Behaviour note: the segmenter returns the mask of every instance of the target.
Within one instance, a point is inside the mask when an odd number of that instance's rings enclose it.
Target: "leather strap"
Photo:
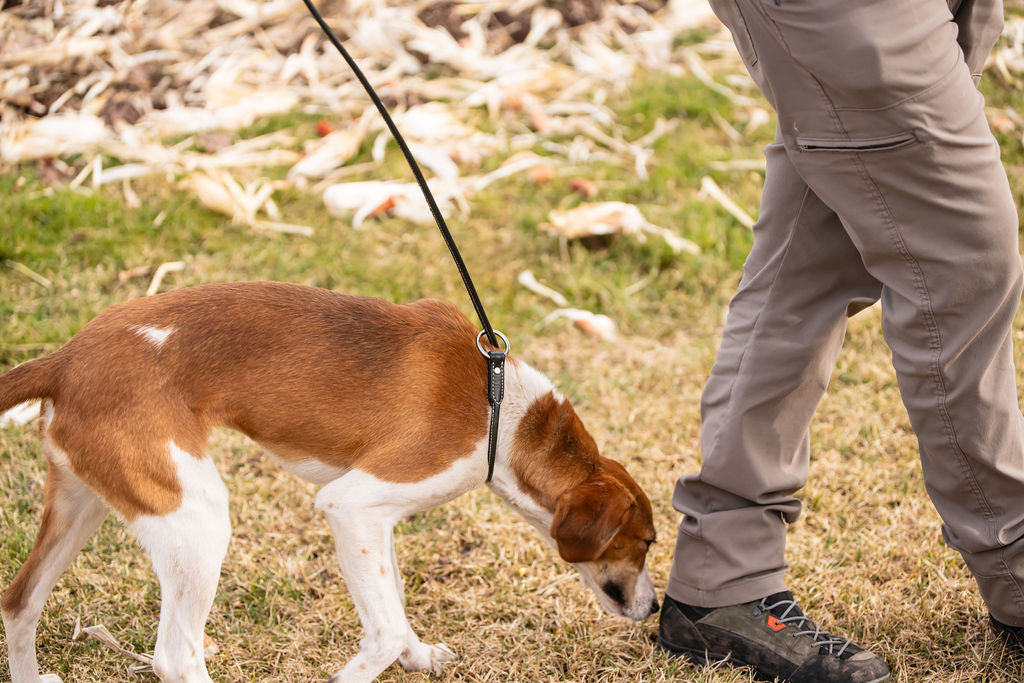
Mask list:
[[[498,429],[501,403],[504,395],[504,364],[508,349],[504,351],[487,351],[488,384],[488,397],[491,408],[491,415],[489,432],[487,457],[488,467],[486,482],[491,482],[493,475],[496,456]]]

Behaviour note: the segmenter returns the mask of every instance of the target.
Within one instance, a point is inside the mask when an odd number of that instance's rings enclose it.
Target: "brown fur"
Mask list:
[[[633,565],[642,566],[650,543],[654,541],[653,514],[648,498],[620,464],[599,455],[597,446],[569,402],[548,393],[532,403],[517,429],[510,458],[511,465],[524,491],[540,505],[554,514],[551,531],[563,559],[570,562],[630,560]]]
[[[55,444],[67,453],[73,471],[129,521],[140,515],[164,515],[179,507],[181,491],[166,445],[171,440],[188,453],[201,458],[210,429],[221,424],[240,430],[284,459],[311,457],[340,468],[356,467],[387,481],[412,482],[439,472],[471,451],[487,430],[486,367],[474,344],[476,330],[454,306],[428,299],[404,306],[295,285],[262,282],[202,286],[127,302],[102,312],[61,349],[44,360],[49,378],[32,380],[37,390],[6,391],[8,374],[0,384],[0,395],[19,400],[44,396],[53,401],[55,417],[49,431]],[[174,330],[160,349],[134,330],[142,326]]]
[[[560,400],[551,392],[536,400],[529,408],[518,426],[510,455],[511,466],[518,476],[521,488],[543,508],[554,511],[557,497],[563,492],[581,483],[597,471],[600,459],[597,446],[568,401]]]

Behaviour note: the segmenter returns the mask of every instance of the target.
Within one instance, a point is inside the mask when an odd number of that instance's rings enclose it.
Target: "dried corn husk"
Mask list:
[[[353,213],[352,223],[354,228],[360,228],[366,218],[384,214],[392,214],[426,226],[434,223],[419,187],[416,183],[404,183],[389,181],[365,181],[338,184],[332,185],[324,190],[323,199],[328,211],[335,215],[342,216]],[[450,186],[445,186],[444,190],[434,185],[431,189],[442,215],[446,217],[451,213],[454,195]]]
[[[736,204],[718,185],[712,178],[706,176],[701,179],[701,186],[700,197],[711,197],[717,202],[747,228],[752,228],[755,222],[753,218],[745,211]]]
[[[541,229],[555,233],[567,239],[575,239],[580,237],[619,234],[627,234],[644,241],[646,234],[655,234],[665,240],[675,252],[701,253],[696,244],[646,220],[638,207],[624,202],[583,203],[576,208],[565,211],[552,211],[549,215],[550,222],[540,225]]]
[[[289,181],[299,183],[328,176],[357,152],[364,137],[384,131],[348,68],[330,49],[297,0],[192,0],[121,0],[98,8],[94,0],[64,0],[58,3],[21,4],[0,13],[0,164],[12,164],[43,157],[80,154],[74,185],[120,182],[127,202],[135,200],[129,180],[154,174],[180,180],[216,210],[257,227],[290,230],[295,227],[258,217],[254,194],[282,187],[262,177],[265,167],[290,165]],[[657,14],[609,1],[604,10],[581,20],[566,6],[547,7],[537,0],[498,0],[480,5],[427,0],[414,5],[393,0],[328,6],[332,21],[344,25],[351,51],[385,99],[414,104],[394,111],[397,123],[426,170],[449,183],[448,200],[467,210],[471,194],[504,175],[466,176],[466,171],[509,146],[508,125],[521,116],[533,130],[514,144],[526,149],[553,136],[575,131],[590,141],[570,144],[566,160],[617,158],[642,176],[651,153],[648,141],[623,141],[613,119],[591,96],[595,88],[624,85],[640,65],[660,69],[671,59],[671,39],[681,31],[714,21],[703,0],[672,0]],[[276,137],[268,147],[242,150],[245,140],[198,152],[194,137],[171,145],[167,139],[213,131],[234,131],[273,114],[299,107],[316,108],[359,123],[310,143],[301,159],[285,137]],[[458,37],[421,19],[428,10],[457,17]],[[475,107],[485,107],[498,127],[487,134],[467,124]],[[528,31],[515,37],[493,18],[503,11],[521,18]],[[422,217],[423,211],[403,208],[402,193],[392,210]],[[441,78],[425,78],[424,65],[447,70]],[[220,176],[215,169],[234,169]]]
[[[529,269],[520,273],[517,279],[520,284],[529,289],[535,293],[550,299],[560,306],[564,307],[568,305],[568,301],[565,296],[555,290],[540,283]]]

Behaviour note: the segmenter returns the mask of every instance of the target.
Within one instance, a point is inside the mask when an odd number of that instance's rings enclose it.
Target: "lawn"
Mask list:
[[[751,241],[750,230],[699,190],[708,175],[741,207],[756,217],[761,171],[727,169],[721,163],[758,158],[775,130],[771,119],[745,126],[745,110],[683,69],[639,74],[604,100],[623,139],[639,139],[662,117],[676,127],[655,142],[644,179],[619,162],[601,157],[555,167],[554,178],[540,183],[521,174],[496,182],[474,196],[468,211],[449,220],[494,325],[511,338],[514,355],[546,373],[572,401],[605,454],[622,462],[650,495],[659,539],[647,560],[659,592],[667,581],[678,515],[669,504],[675,479],[699,468],[699,395],[714,359],[723,316]],[[174,178],[148,178],[132,185],[140,205],[129,207],[119,185],[69,188],[66,177],[55,181],[50,161],[0,166],[0,306],[0,371],[57,348],[101,309],[146,293],[150,277],[118,278],[131,269],[182,260],[184,269],[166,276],[161,290],[214,282],[266,279],[295,282],[402,302],[430,296],[452,300],[472,318],[472,309],[436,230],[393,217],[372,218],[356,230],[348,217],[330,217],[314,193],[287,188],[275,196],[284,221],[313,227],[313,236],[259,233],[205,207]],[[1007,654],[988,628],[986,611],[959,556],[941,541],[937,516],[925,495],[916,448],[879,328],[880,312],[874,307],[852,319],[843,352],[813,426],[811,482],[800,494],[805,513],[789,535],[790,586],[822,627],[851,637],[887,658],[897,681],[1020,681],[1024,662]],[[657,619],[636,624],[608,616],[536,534],[484,487],[401,523],[395,536],[413,626],[425,642],[444,642],[460,655],[440,681],[693,681],[721,683],[752,680],[745,670],[701,669],[666,657],[652,644]],[[207,631],[220,648],[208,663],[215,681],[323,681],[357,651],[362,631],[337,566],[326,520],[313,508],[314,487],[276,469],[254,444],[233,432],[217,433],[209,448],[231,492],[233,535]],[[107,521],[55,588],[38,627],[41,668],[74,682],[153,680],[149,674],[128,675],[129,660],[91,640],[72,642],[75,625],[103,624],[127,647],[139,653],[153,650],[160,593],[147,558],[115,518]],[[32,425],[0,429],[0,584],[9,584],[31,546],[39,522],[45,463]],[[620,236],[565,242],[540,228],[552,211],[581,203],[568,184],[577,176],[593,181],[600,199],[637,205],[648,220],[698,244],[700,254],[676,253],[659,239]],[[556,306],[516,282],[526,268],[578,307],[609,316],[619,327],[619,340],[607,341],[583,334],[564,319],[544,320]],[[229,134],[236,140],[280,130],[305,140],[328,111],[279,114]],[[1024,147],[1019,126],[1003,126],[998,134],[1018,206],[1024,193]],[[991,75],[983,83],[994,121],[1007,108],[1024,111],[1019,82]],[[360,177],[410,177],[392,147],[381,165]],[[733,61],[730,85],[751,98],[758,96]],[[1024,374],[1024,318],[1018,317],[1016,363]],[[394,666],[381,677],[384,681],[425,681]],[[677,38],[680,52],[707,39],[705,32]],[[509,155],[497,155],[484,170],[496,169]],[[366,144],[354,163],[370,160]],[[489,125],[482,110],[473,125]],[[64,160],[78,171],[81,158]]]

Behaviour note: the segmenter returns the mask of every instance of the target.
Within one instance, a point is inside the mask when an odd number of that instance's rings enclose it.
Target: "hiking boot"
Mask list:
[[[996,633],[1003,639],[1007,646],[1019,654],[1024,654],[1024,627],[1013,627],[998,621],[995,617],[990,614],[990,618],[992,626]]]
[[[858,647],[850,641],[822,631],[805,615],[787,590],[749,603],[716,608],[703,608],[686,605],[666,596],[660,617],[659,646],[674,656],[685,656],[700,664],[724,660],[736,666],[752,666],[760,677],[798,683],[879,683],[890,680],[889,668],[882,658]]]

